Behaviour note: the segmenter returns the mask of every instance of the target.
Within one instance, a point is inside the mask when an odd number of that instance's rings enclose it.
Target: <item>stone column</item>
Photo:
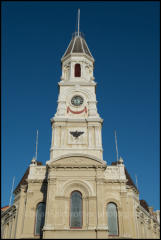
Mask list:
[[[96,147],[101,147],[101,130],[99,126],[95,126],[95,132],[96,144],[97,142]]]
[[[9,240],[11,237],[12,228],[13,222],[13,218],[11,217],[10,222],[9,226],[10,224],[9,229]]]
[[[20,190],[20,196],[18,210],[17,223],[16,234],[15,238],[21,238],[21,232],[23,220],[23,212],[25,205],[25,198],[26,192],[25,194],[26,186],[21,185]]]
[[[101,180],[96,180],[98,181],[97,184],[97,200],[98,208],[97,206],[98,216],[98,229],[100,226],[100,228],[104,227],[104,211],[103,196],[103,182],[99,181]]]
[[[65,197],[64,195],[64,206],[65,204],[64,211],[65,215],[63,219],[64,228],[67,229],[69,229],[69,207],[70,201],[69,197]]]
[[[127,214],[126,201],[127,203],[127,196],[126,192],[120,192],[120,194],[121,202],[120,200],[121,210],[120,208],[118,212],[119,228],[119,232],[121,237],[128,237],[128,234],[126,228],[128,228],[128,221],[127,223],[128,216],[126,216]]]
[[[104,221],[104,214],[105,216],[106,212],[104,212],[104,204],[103,199],[104,199],[103,195],[104,189],[104,181],[103,183],[101,179],[98,178],[101,176],[101,172],[102,170],[100,169],[95,170],[97,171],[97,175],[96,179],[97,189],[96,196],[97,194],[97,219],[98,217],[97,226],[97,237],[100,238],[108,238],[108,229],[107,225]]]
[[[61,136],[61,144],[60,142],[61,147],[65,147],[66,143],[66,128],[64,123],[62,123],[61,130],[61,134],[60,132]]]
[[[83,226],[81,227],[86,228],[88,224],[88,199],[85,195],[85,197],[83,197]]]
[[[5,226],[4,237],[5,239],[9,238],[9,221]]]
[[[92,142],[92,129],[93,127],[92,126],[88,126],[88,147],[91,148],[93,147]]]
[[[58,127],[56,126],[54,126],[54,132],[53,141],[54,145],[52,146],[57,147],[58,143],[57,142],[58,131]]]
[[[43,229],[43,238],[47,238],[48,236],[48,230],[53,230],[55,226],[54,206],[55,202],[56,183],[56,176],[55,178],[54,173],[55,169],[49,167],[48,169],[49,173],[48,178],[47,195],[46,202],[45,222]]]
[[[99,147],[100,146],[99,139],[99,130],[98,126],[95,126],[95,139],[96,147]]]
[[[91,196],[90,198],[89,196],[89,205],[88,220],[88,229],[92,229],[95,230],[96,226],[96,198],[95,196]]]
[[[55,129],[53,125],[52,126],[52,132],[51,145],[51,149],[54,145],[54,135],[55,135],[54,131]]]
[[[89,198],[87,197],[85,197],[84,200],[85,209],[86,213],[85,215],[86,219],[86,224],[85,225],[88,229],[89,221]]]
[[[96,105],[96,101],[89,101],[89,117],[98,117],[98,115]]]
[[[73,62],[71,62],[70,69],[70,79],[73,79],[74,75],[74,66]]]
[[[101,130],[101,126],[98,127],[99,131],[99,136],[98,134],[99,138],[99,146],[102,147],[102,137]]]
[[[15,215],[13,218],[13,223],[12,227],[11,238],[14,239],[15,229]]]

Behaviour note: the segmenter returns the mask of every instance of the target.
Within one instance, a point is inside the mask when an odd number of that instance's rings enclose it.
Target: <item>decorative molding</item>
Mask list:
[[[65,200],[69,200],[70,198],[71,197],[63,196],[55,196],[56,201],[57,200],[61,200],[64,199]]]
[[[42,230],[45,231],[55,230],[55,228],[50,224],[46,225],[45,225]]]
[[[105,202],[104,203],[104,208],[106,213],[106,208],[109,203],[112,202],[116,204],[117,206],[117,208],[120,212],[122,209],[122,208],[119,200],[117,199],[115,198],[117,197],[110,197],[112,198],[107,198]]]
[[[103,160],[95,156],[87,154],[79,153],[68,153],[70,154],[66,154],[56,157],[55,159],[51,159],[45,163],[48,165],[49,165],[59,160],[66,159],[64,158],[77,157],[82,157],[87,158],[92,160],[96,160],[95,161],[106,165],[107,167],[107,163]]]
[[[56,183],[56,179],[58,178],[54,177],[49,177],[48,179],[48,183],[51,184]]]
[[[34,178],[36,179],[28,179],[27,182],[30,183],[43,183],[47,182],[47,179],[38,179]],[[36,177],[36,176],[35,175],[35,177]]]
[[[64,57],[64,55],[61,59],[61,61],[62,63],[69,59],[73,60],[72,59],[72,58],[77,57],[79,57],[79,59],[82,58],[83,59],[87,59],[93,63],[94,63],[94,58],[89,56],[90,55],[88,55],[84,53],[71,53],[67,55]]]
[[[28,198],[29,197],[33,196],[34,192],[32,191],[28,191],[27,194]]]
[[[71,110],[69,106],[67,108],[67,113],[71,112],[71,113],[75,114],[79,114],[84,112],[87,113],[87,107],[85,106],[83,110],[79,111],[75,111]]]
[[[104,231],[102,230],[107,231],[109,230],[108,227],[108,226],[98,226],[97,225],[96,230],[100,231]]]
[[[77,119],[73,118],[68,119],[70,118],[67,117],[53,117],[50,119],[51,123],[55,123],[53,124],[58,123],[56,124],[60,123],[59,124],[62,122],[68,122],[66,123],[70,122],[72,123],[77,122],[82,123],[80,122],[87,123],[91,122],[96,123],[101,123],[101,124],[103,123],[103,119],[102,119],[99,117],[90,117],[83,119],[85,118],[80,119],[82,118]],[[59,126],[61,126],[60,124]]]
[[[95,192],[92,185],[87,181],[83,180],[73,179],[74,180],[69,180],[64,183],[61,189],[61,193],[59,193],[63,196],[64,196],[68,197],[72,190],[72,189],[75,190],[73,189],[77,190],[76,189],[81,191],[83,195],[81,196],[84,197],[95,196]]]
[[[106,171],[105,169],[104,175],[106,179],[117,180],[115,179],[120,180],[126,180],[125,172],[124,169],[124,165],[119,165],[117,166],[107,166]]]

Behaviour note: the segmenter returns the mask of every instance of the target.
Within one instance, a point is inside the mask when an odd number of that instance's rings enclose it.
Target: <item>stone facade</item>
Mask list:
[[[96,158],[91,158],[82,154],[79,156],[67,156],[56,160],[51,163],[47,163],[47,166],[30,165],[28,174],[25,185],[22,183],[15,191],[15,199],[13,205],[8,209],[2,213],[2,238],[40,238],[34,234],[35,228],[36,207],[39,202],[46,202],[45,223],[43,229],[43,238],[70,238],[68,239],[77,238],[98,238],[103,239],[114,237],[108,235],[107,206],[108,202],[113,202],[117,205],[119,233],[115,238],[159,238],[160,228],[159,222],[155,213],[148,211],[140,205],[139,194],[135,186],[126,184],[128,180],[125,171],[125,167],[122,162],[114,166],[109,166]],[[71,229],[69,224],[70,204],[70,193],[75,190],[82,192],[83,206],[83,224],[81,229]]]
[[[145,201],[139,201],[139,193],[125,167],[122,159],[109,166],[103,159],[102,150],[102,135],[101,131],[103,121],[100,117],[97,111],[97,104],[95,91],[96,87],[93,74],[94,64],[94,60],[81,34],[77,33],[72,40],[67,50],[62,59],[62,75],[59,87],[58,107],[55,116],[51,119],[52,131],[52,136],[50,154],[50,160],[46,162],[45,166],[35,160],[33,160],[14,192],[15,196],[14,202],[12,206],[2,212],[2,238],[31,239],[29,238],[63,239],[75,239],[79,238],[86,239],[129,238],[159,238],[160,234],[160,211],[153,212],[153,210],[147,206]],[[71,195],[75,191],[79,192],[82,197],[82,225],[78,228],[72,228],[70,223],[71,213]],[[118,235],[110,235],[109,228],[107,205],[114,202],[117,210],[117,217]],[[36,234],[35,229],[37,223],[36,216],[37,208],[39,203],[45,203],[45,210],[44,223],[42,229],[42,234]],[[76,76],[76,64],[79,65],[78,76]]]

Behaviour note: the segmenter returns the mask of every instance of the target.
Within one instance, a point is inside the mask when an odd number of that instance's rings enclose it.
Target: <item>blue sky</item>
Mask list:
[[[88,2],[32,2],[2,2],[2,95],[1,99],[2,113],[2,176],[2,206],[7,205],[9,200],[13,176],[15,176],[15,186],[17,185],[35,154],[36,129],[39,129],[38,161],[46,162],[49,158],[49,153],[51,141],[51,128],[50,119],[56,113],[58,93],[58,85],[61,75],[61,64],[60,60],[70,42],[72,34],[75,30],[76,25],[77,9],[80,8],[80,30],[85,34],[85,38],[95,60],[95,67],[94,74],[97,85],[96,91],[98,104],[98,112],[104,120],[102,132],[103,138],[103,158],[109,164],[116,160],[114,131],[116,128],[119,154],[124,160],[125,165],[134,182],[137,174],[140,199],[145,199],[150,206],[159,209],[160,201],[159,197],[160,163],[159,133],[160,129],[160,54],[160,3],[155,1],[147,2],[104,2],[98,1]]]

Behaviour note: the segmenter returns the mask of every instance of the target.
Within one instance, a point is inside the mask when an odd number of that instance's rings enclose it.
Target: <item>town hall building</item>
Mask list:
[[[79,31],[74,33],[70,42],[61,60],[62,66],[62,75],[59,84],[59,91],[57,111],[51,120],[52,134],[50,153],[50,159],[45,165],[33,158],[29,166],[14,192],[14,201],[12,206],[1,210],[2,226],[1,238],[16,239],[36,239],[40,238],[49,239],[92,239],[125,238],[153,238],[155,239],[160,237],[160,210],[154,212],[152,207],[148,206],[145,200],[139,200],[139,192],[132,180],[127,170],[121,157],[110,165],[108,165],[106,159],[103,159],[102,140],[102,127],[103,121],[98,112],[96,96],[96,82],[93,74],[94,68],[94,59],[89,49],[83,34],[78,30]]]

